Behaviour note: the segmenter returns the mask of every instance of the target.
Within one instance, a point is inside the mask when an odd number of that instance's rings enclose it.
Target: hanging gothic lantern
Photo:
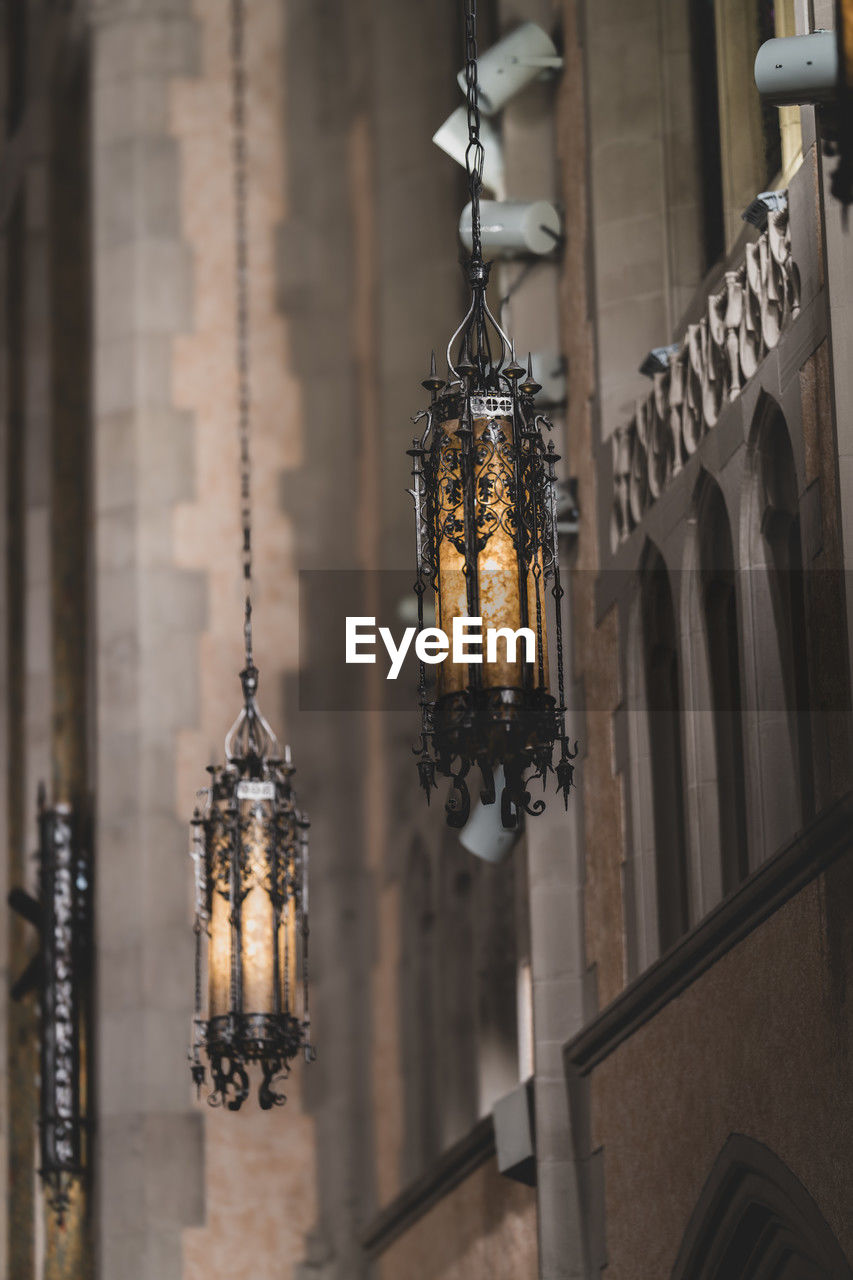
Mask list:
[[[257,705],[258,672],[252,660],[247,607],[247,656],[241,679],[245,704],[225,741],[225,766],[210,768],[211,780],[205,813],[196,812],[191,825],[196,889],[196,999],[192,1061],[193,1078],[200,1087],[206,1073],[199,1054],[203,1047],[209,1059],[214,1089],[209,1101],[238,1110],[249,1093],[247,1065],[257,1062],[262,1071],[258,1102],[264,1110],[286,1101],[273,1082],[289,1073],[290,1063],[302,1048],[310,1061],[308,982],[307,820],[296,806],[291,785],[292,769],[289,747],[282,754],[274,734]],[[205,1010],[202,974],[207,970],[207,998]]]
[[[287,1076],[300,1049],[311,1060],[308,976],[307,820],[296,806],[291,783],[293,771],[288,747],[282,755],[275,735],[257,705],[258,671],[253,661],[251,619],[252,559],[249,432],[248,289],[247,259],[244,16],[243,0],[232,0],[232,67],[236,228],[236,317],[243,573],[246,585],[245,664],[240,674],[244,704],[225,741],[225,765],[210,767],[211,780],[203,813],[196,810],[191,826],[196,893],[195,932],[195,1002],[190,1072],[199,1091],[205,1079],[202,1051],[208,1058],[214,1088],[207,1101],[237,1111],[249,1094],[249,1066],[255,1062],[260,1068],[259,1104],[265,1110],[286,1101],[278,1083]]]
[[[491,628],[496,644],[484,652],[460,647],[439,666],[434,688],[428,688],[424,661],[420,661],[419,690],[422,720],[417,769],[428,800],[437,773],[453,780],[447,806],[449,825],[462,828],[471,812],[466,777],[474,763],[481,769],[483,803],[496,801],[495,769],[503,767],[502,825],[514,828],[521,813],[541,814],[545,801],[531,799],[529,784],[535,779],[546,780],[559,743],[556,783],[567,803],[573,776],[573,752],[566,737],[555,470],[559,456],[545,434],[552,426],[533,404],[540,387],[533,379],[530,359],[526,371],[487,305],[489,266],[482,258],[480,195],[483,162],[477,82],[476,1],[465,0],[468,143],[466,158],[471,206],[472,252],[466,269],[472,293],[469,310],[447,346],[448,379],[437,375],[434,352],[424,386],[430,394],[430,406],[413,419],[426,425],[412,447],[416,533],[418,625],[423,632],[423,595],[431,587],[435,594],[437,628],[447,637],[467,619],[486,635]],[[552,602],[557,696],[551,693],[547,617],[550,596]],[[501,632],[519,633],[515,644]]]
[[[10,990],[13,998],[20,999],[35,987],[39,993],[40,1039],[39,1171],[49,1203],[61,1225],[66,1217],[74,1184],[85,1180],[88,1163],[88,1096],[83,1009],[91,978],[91,926],[89,865],[80,839],[79,826],[71,806],[62,802],[48,808],[41,787],[38,810],[39,848],[39,899],[16,887],[8,894],[11,907],[40,931],[40,950]]]

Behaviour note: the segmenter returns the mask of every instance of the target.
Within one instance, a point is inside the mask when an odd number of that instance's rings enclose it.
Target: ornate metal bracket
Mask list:
[[[85,1029],[84,1014],[91,977],[91,880],[89,860],[82,844],[79,818],[68,804],[45,805],[43,788],[39,794],[39,899],[16,887],[9,894],[9,905],[40,932],[39,950],[11,990],[13,999],[21,999],[32,990],[38,990],[40,1010],[40,1172],[52,1208],[61,1224],[69,1206],[72,1184],[86,1177],[88,1162],[88,1115],[84,1044]]]

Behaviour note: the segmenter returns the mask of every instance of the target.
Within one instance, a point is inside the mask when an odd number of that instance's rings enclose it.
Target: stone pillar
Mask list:
[[[10,839],[10,883],[36,893],[37,866],[31,855],[37,846],[36,799],[39,783],[50,781],[52,704],[50,507],[51,495],[51,382],[49,182],[50,152],[49,102],[42,49],[32,50],[26,87],[27,144],[16,180],[16,203],[11,221],[9,268],[16,278],[11,285],[9,323],[19,327],[9,348],[10,406],[11,560],[16,562],[10,583]],[[41,1275],[43,1210],[35,1179],[38,1105],[37,1072],[38,1037],[37,996],[32,992],[10,1012],[9,1274],[24,1277]],[[36,946],[32,928],[17,919],[11,925],[12,958],[17,978]],[[38,23],[37,10],[31,5],[30,25]]]
[[[830,193],[831,176],[838,162],[823,155],[819,123],[815,117],[818,141],[818,169],[822,186],[824,270],[828,300],[831,359],[831,400],[834,411],[835,439],[838,457],[838,491],[834,495],[824,479],[825,492],[821,492],[821,505],[829,514],[828,524],[837,529],[837,545],[833,547],[836,564],[844,569],[844,590],[846,603],[848,687],[836,702],[842,709],[841,717],[825,717],[834,738],[830,754],[832,792],[838,795],[850,782],[850,745],[844,731],[849,721],[850,690],[853,686],[853,591],[851,587],[850,570],[853,565],[853,403],[853,364],[851,358],[853,327],[853,296],[850,285],[853,262],[853,244],[849,232],[849,214]],[[812,30],[835,27],[834,4],[829,0],[814,0]],[[830,414],[827,392],[818,382],[813,411],[818,422],[826,422]],[[804,110],[804,133],[812,127],[812,111]]]
[[[39,673],[48,687],[46,644],[47,567],[45,559],[47,516],[45,496],[32,481],[33,451],[27,448],[27,440],[46,446],[44,423],[31,408],[30,393],[34,380],[26,375],[26,360],[38,361],[25,337],[31,279],[26,205],[22,185],[6,231],[6,324],[8,333],[5,392],[6,445],[5,450],[7,565],[4,605],[6,641],[6,695],[4,699],[8,769],[4,802],[6,847],[9,851],[6,889],[19,885],[34,892],[35,870],[28,855],[33,850],[34,775],[46,766],[44,747],[32,701]],[[9,1274],[30,1280],[35,1276],[34,1239],[36,1208],[33,1168],[38,1094],[36,1083],[38,1033],[35,993],[31,993],[20,1002],[9,1002],[6,1021],[8,1131],[5,1135],[7,1165],[5,1183],[8,1224],[5,1259]],[[32,928],[16,916],[9,916],[6,936],[9,978],[14,981],[28,961],[35,944]],[[35,730],[38,751],[21,749]],[[34,643],[40,631],[43,645]]]
[[[92,624],[89,587],[91,484],[90,464],[91,314],[89,119],[89,69],[85,40],[68,43],[68,71],[61,95],[53,92],[48,99],[49,173],[47,187],[46,233],[48,264],[49,377],[44,380],[49,399],[50,445],[49,544],[52,695],[51,706],[51,775],[46,777],[48,803],[70,803],[75,816],[82,851],[91,860],[88,660]],[[61,1225],[49,1206],[45,1211],[45,1256],[42,1280],[91,1280],[94,1271],[93,1228],[88,1184],[81,1180],[73,1185],[67,1213]],[[95,1122],[92,1061],[92,984],[82,972],[78,997],[84,1069],[81,1075],[81,1113]],[[91,1164],[90,1144],[84,1139],[87,1161]],[[52,82],[47,74],[42,82],[47,93]]]
[[[561,800],[550,787],[545,813],[526,823],[534,1026],[534,1093],[536,1144],[539,1274],[542,1280],[564,1280],[583,1276],[583,1229],[562,1051],[565,1040],[582,1025],[584,958],[582,897],[583,857],[580,788],[570,795],[568,815]],[[557,108],[554,83],[533,85],[506,106],[502,118],[508,199],[558,199],[554,121]],[[503,319],[523,361],[528,350],[555,351],[563,349],[559,303],[560,265],[556,262],[540,265],[526,280],[516,264],[502,272],[502,293],[518,282]],[[522,4],[501,3],[502,33],[524,20],[535,21],[554,35],[551,6],[538,0],[527,0]],[[564,563],[564,585],[567,590],[563,623],[567,687],[571,695],[571,578]],[[554,411],[556,449],[565,456],[565,410]],[[572,180],[582,186],[586,175],[573,173]],[[569,730],[585,737],[569,716]]]
[[[96,1204],[102,1280],[177,1280],[182,1271],[181,1229],[202,1219],[202,1119],[192,1106],[185,1062],[191,1000],[192,934],[188,926],[189,878],[186,828],[176,811],[176,738],[180,728],[197,723],[196,655],[206,605],[200,576],[175,567],[173,506],[192,492],[190,419],[172,406],[171,365],[173,341],[191,327],[191,263],[180,230],[177,147],[168,134],[170,83],[196,69],[196,32],[188,0],[96,0],[92,7],[92,87],[94,263],[94,474],[96,641],[96,874],[98,1171]]]

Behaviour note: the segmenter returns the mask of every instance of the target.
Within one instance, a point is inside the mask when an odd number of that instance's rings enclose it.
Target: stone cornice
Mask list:
[[[742,264],[725,272],[722,289],[708,297],[705,313],[698,323],[689,325],[681,344],[670,354],[666,371],[654,374],[652,391],[638,402],[632,420],[615,430],[611,439],[613,492],[609,542],[613,554],[643,519],[646,512],[697,449],[704,435],[714,427],[727,404],[738,398],[764,358],[799,312],[799,272],[792,256],[788,207],[770,212],[767,227],[755,243],[747,245]]]
[[[466,1135],[441,1155],[430,1168],[406,1187],[400,1194],[375,1216],[362,1235],[362,1245],[372,1259],[379,1255],[444,1197],[479,1167],[495,1155],[494,1127],[491,1114],[480,1120]]]

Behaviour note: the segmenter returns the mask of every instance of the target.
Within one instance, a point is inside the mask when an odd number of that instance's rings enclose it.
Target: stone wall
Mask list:
[[[849,933],[850,870],[842,865],[799,895],[612,1055],[592,1076],[593,1142],[603,1144],[607,1231],[607,1274],[623,1280],[651,1280],[670,1273],[687,1224],[714,1161],[731,1133],[742,1133],[768,1146],[804,1184],[849,1256],[853,1246],[849,1215],[853,1121],[845,1088],[850,1017],[842,994],[849,977]]]
[[[446,1196],[383,1254],[377,1266],[378,1280],[460,1280],[474,1276],[488,1276],[496,1280],[534,1280],[538,1275],[536,1241],[536,1193],[531,1189],[502,1177],[491,1162],[472,1174],[457,1188]]]
[[[228,6],[197,0],[193,7],[198,56],[194,74],[174,80],[168,98],[169,146],[177,164],[181,228],[190,253],[193,300],[192,330],[176,338],[172,352],[171,383],[175,406],[192,424],[193,489],[173,510],[175,559],[183,569],[203,576],[206,586],[205,626],[195,645],[199,702],[197,724],[180,726],[174,794],[182,821],[192,812],[207,763],[222,760],[224,736],[241,703],[243,581],[240,571],[239,491],[234,309],[234,223]],[[304,449],[303,401],[291,367],[288,333],[277,307],[275,265],[276,235],[284,214],[285,187],[281,136],[284,95],[280,74],[285,26],[280,5],[247,5],[247,124],[249,140],[249,278],[251,353],[255,658],[261,674],[260,704],[282,741],[291,741],[282,689],[297,665],[297,590],[292,523],[278,502],[282,473],[299,465]],[[299,1059],[287,1089],[288,1105],[264,1114],[252,1096],[239,1114],[199,1106],[204,1130],[204,1226],[191,1227],[183,1234],[184,1280],[220,1273],[278,1280],[295,1275],[315,1213],[313,1125],[303,1112],[304,1063]],[[300,742],[293,740],[296,767],[301,765]],[[186,971],[184,997],[189,1002],[191,973]],[[189,929],[190,898],[184,895]],[[311,813],[310,797],[299,796]]]
[[[667,75],[684,62],[677,24],[656,21],[674,6],[652,5],[645,10],[587,4],[581,33],[589,82],[589,199],[589,257],[568,246],[573,281],[584,281],[592,333],[586,336],[573,289],[564,312],[577,372],[578,405],[569,448],[581,482],[579,562],[592,571],[573,586],[576,674],[584,693],[590,757],[584,763],[586,957],[595,970],[599,1009],[628,1007],[634,986],[658,954],[657,929],[642,915],[643,888],[629,860],[655,849],[648,766],[630,727],[637,673],[645,683],[644,658],[632,629],[630,598],[646,554],[660,547],[672,575],[683,660],[687,663],[698,636],[684,581],[704,480],[697,462],[683,486],[645,507],[631,549],[609,551],[604,507],[610,495],[610,470],[588,465],[596,446],[586,424],[586,413],[605,436],[636,412],[650,385],[634,372],[650,347],[680,337],[724,277],[712,273],[694,293],[674,287],[674,254],[697,229],[689,157],[681,169],[670,164],[685,142],[666,127]],[[841,862],[773,915],[582,1077],[570,1076],[577,1155],[595,1154],[602,1164],[587,1185],[588,1273],[638,1279],[670,1274],[690,1218],[712,1166],[731,1133],[742,1133],[771,1149],[802,1182],[846,1250],[852,1245],[844,1212],[853,1129],[836,1096],[845,1065],[849,874]],[[849,788],[849,703],[842,575],[847,504],[843,443],[840,467],[828,439],[834,429],[830,396],[847,403],[849,372],[839,353],[850,329],[844,279],[849,250],[838,236],[839,211],[820,201],[825,176],[809,110],[801,118],[805,160],[790,184],[791,231],[801,262],[804,316],[748,376],[737,422],[706,438],[704,466],[719,479],[734,530],[736,565],[757,571],[750,485],[763,414],[780,404],[792,441],[804,565],[813,571],[806,583],[815,792],[818,811]],[[768,647],[775,638],[772,610],[751,605],[749,581],[739,585],[740,661],[744,676],[746,778],[751,869],[773,856],[801,825],[797,786],[784,783],[779,742],[786,707],[766,704]],[[691,820],[687,843],[693,898],[690,928],[698,928],[722,893],[707,891],[712,822],[702,819],[695,774],[689,771]],[[682,715],[688,762],[711,719],[682,668]],[[664,70],[653,93],[632,58],[645,41],[650,47],[643,66],[658,59]],[[728,187],[728,248],[736,244],[735,199]],[[578,159],[578,145],[564,125],[564,154]],[[719,271],[735,267],[749,232]],[[589,1080],[591,1133],[582,1132]],[[598,532],[583,527],[591,501]],[[704,774],[715,808],[717,776]],[[601,68],[607,52],[624,74]]]
[[[175,503],[190,497],[196,484],[191,417],[175,404],[172,365],[175,339],[194,325],[193,263],[181,212],[178,149],[170,134],[169,99],[172,81],[199,71],[199,30],[183,0],[161,0],[145,6],[107,0],[93,9],[92,92],[95,339],[94,422],[96,801],[97,1090],[96,1197],[100,1273],[105,1277],[171,1279],[182,1274],[181,1231],[203,1216],[203,1119],[192,1101],[185,1065],[193,964],[185,815],[176,782],[180,730],[198,720],[200,705],[197,646],[208,619],[205,577],[178,565],[173,525]]]

